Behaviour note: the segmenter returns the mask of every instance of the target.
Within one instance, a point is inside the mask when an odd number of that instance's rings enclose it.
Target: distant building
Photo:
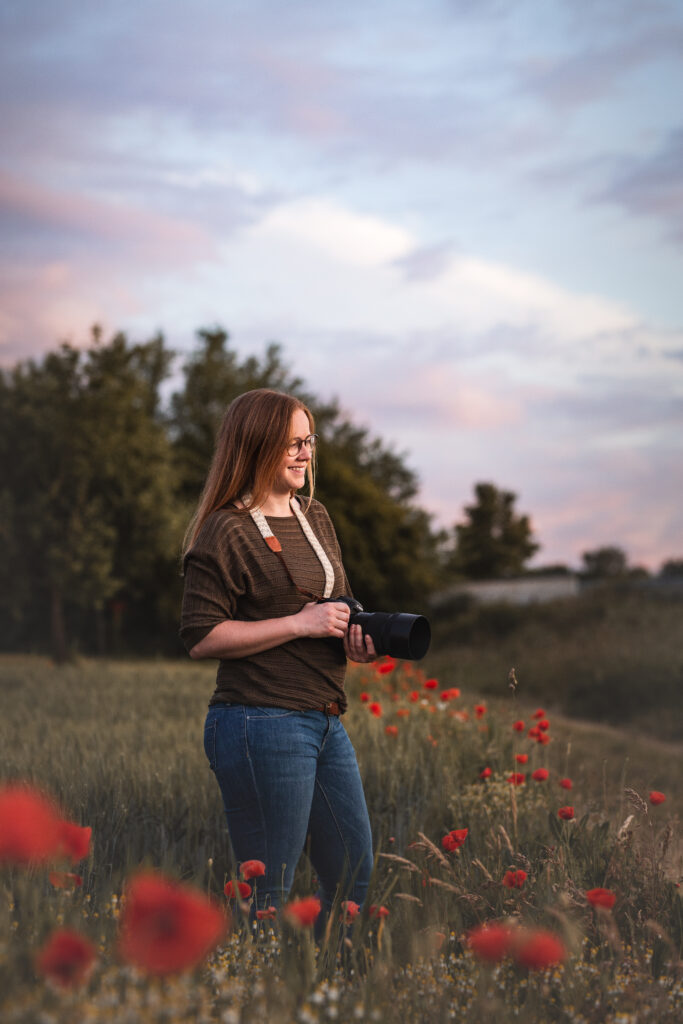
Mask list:
[[[508,579],[477,581],[463,581],[440,592],[433,600],[433,605],[437,607],[461,596],[468,596],[483,604],[499,603],[524,604],[539,603],[577,596],[580,591],[580,582],[578,576],[569,573],[552,576],[533,576]]]

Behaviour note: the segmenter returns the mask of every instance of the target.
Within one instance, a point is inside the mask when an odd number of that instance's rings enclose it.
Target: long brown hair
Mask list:
[[[292,417],[298,409],[306,413],[311,433],[315,428],[312,413],[299,398],[269,389],[254,389],[239,396],[227,408],[217,435],[213,457],[199,502],[185,535],[183,547],[183,555],[192,546],[202,525],[212,512],[228,503],[243,499],[246,493],[252,497],[244,510],[260,506],[266,499],[271,490],[290,436]],[[314,459],[310,459],[306,471],[311,498],[314,490]]]

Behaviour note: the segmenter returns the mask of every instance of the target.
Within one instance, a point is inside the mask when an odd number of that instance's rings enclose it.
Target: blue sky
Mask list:
[[[198,327],[221,323],[244,355],[278,339],[291,366],[322,397],[336,396],[347,413],[405,453],[421,481],[420,501],[445,526],[459,519],[477,480],[488,480],[518,493],[518,509],[530,514],[542,548],[535,561],[580,564],[581,551],[614,542],[651,569],[683,551],[683,6],[678,0],[594,0],[590,5],[568,0],[426,0],[337,4],[224,0],[109,2],[6,0],[0,9],[0,118],[0,363],[40,354],[62,339],[85,344],[92,322],[142,338],[161,328],[174,348],[188,352]]]

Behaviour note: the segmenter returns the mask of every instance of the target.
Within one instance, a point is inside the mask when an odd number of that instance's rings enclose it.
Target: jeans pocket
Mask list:
[[[215,718],[211,718],[206,721],[204,729],[204,748],[211,770],[215,772],[216,766],[216,735],[217,723]]]

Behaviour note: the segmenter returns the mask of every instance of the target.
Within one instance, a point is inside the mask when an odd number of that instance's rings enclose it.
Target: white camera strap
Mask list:
[[[326,553],[303,512],[297,499],[293,495],[290,499],[290,506],[297,519],[306,538],[321,563],[325,575],[324,598],[330,598],[334,587],[334,570]],[[252,507],[249,511],[251,517],[268,546],[279,558],[293,582],[290,572],[284,560],[280,543],[268,523],[261,509]],[[242,499],[243,504],[247,507],[251,495],[244,495]],[[316,596],[304,591],[308,596]]]

